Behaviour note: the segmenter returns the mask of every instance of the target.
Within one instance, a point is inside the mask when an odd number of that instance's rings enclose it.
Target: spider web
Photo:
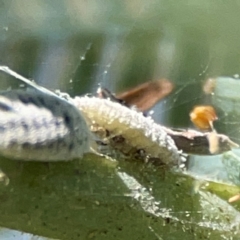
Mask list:
[[[192,128],[189,118],[189,114],[193,106],[200,104],[213,104],[213,97],[205,95],[202,90],[202,86],[207,77],[216,77],[212,67],[214,60],[214,55],[200,56],[193,71],[185,72],[192,66],[182,67],[186,62],[182,56],[186,53],[178,51],[178,44],[175,39],[175,35],[164,28],[160,29],[161,37],[156,37],[154,41],[142,38],[144,28],[139,28],[137,20],[125,25],[112,24],[111,31],[95,36],[82,37],[80,33],[73,39],[62,40],[51,37],[46,41],[29,41],[21,40],[21,44],[13,41],[12,33],[11,17],[14,13],[15,1],[4,2],[8,4],[7,9],[1,22],[3,43],[1,48],[2,56],[1,63],[10,67],[15,71],[30,79],[34,79],[38,84],[52,90],[59,89],[73,95],[95,94],[99,84],[114,92],[120,92],[147,81],[162,78],[169,78],[176,86],[170,96],[164,99],[155,106],[153,117],[155,121],[161,124],[176,128]],[[183,207],[183,209],[171,211],[170,203],[175,201],[164,197],[160,198],[163,205],[167,209],[157,206],[161,203],[151,195],[154,191],[142,185],[130,176],[119,172],[118,174],[126,181],[125,185],[130,189],[134,199],[138,200],[145,212],[158,216],[164,216],[168,219],[178,220],[182,218],[190,218],[191,214],[195,216],[201,213],[194,210],[194,206]],[[230,118],[228,114],[220,111],[216,129],[221,133],[225,133],[233,140],[237,141],[236,128],[240,130],[237,117]],[[150,219],[146,226],[156,239],[161,239],[159,230]],[[152,5],[144,4],[136,9],[137,17],[142,17]],[[3,90],[11,85],[16,88],[21,87],[18,83],[14,83],[6,77],[5,83],[0,83]],[[226,207],[221,201],[213,196],[206,196],[202,194],[201,197],[212,199],[225,209]],[[198,221],[198,225],[202,224],[203,228],[212,227],[210,223]],[[89,187],[89,194],[93,194],[91,179],[88,179]],[[142,46],[135,43],[138,38],[144,41]],[[17,52],[10,51],[13,45]],[[239,218],[238,213],[233,212],[235,215]],[[143,195],[147,199],[141,199]],[[146,33],[151,35],[151,31]],[[16,52],[18,54],[15,61]]]

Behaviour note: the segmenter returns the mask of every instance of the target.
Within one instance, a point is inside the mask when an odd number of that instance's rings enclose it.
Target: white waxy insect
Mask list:
[[[59,97],[52,92],[38,86],[5,67],[0,67],[0,70],[8,73],[34,87],[28,91],[18,90],[5,91],[0,93],[0,154],[13,159],[44,161],[67,161],[72,159],[81,157],[86,152],[90,152],[90,146],[91,138],[89,130],[84,118],[76,107],[69,102]]]
[[[82,113],[91,127],[95,129],[95,133],[100,134],[102,129],[107,130],[109,139],[114,138],[117,140],[112,142],[112,146],[119,149],[122,153],[133,152],[139,152],[140,151],[145,152],[145,157],[156,159],[160,163],[164,163],[170,165],[180,165],[182,161],[181,160],[180,154],[173,140],[160,125],[156,124],[151,118],[144,117],[142,113],[136,111],[128,108],[116,102],[113,102],[107,99],[101,99],[94,97],[89,97],[76,97],[72,99],[73,103]],[[120,144],[116,143],[120,140]]]

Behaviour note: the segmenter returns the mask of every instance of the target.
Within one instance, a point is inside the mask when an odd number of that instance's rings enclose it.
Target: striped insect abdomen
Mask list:
[[[44,94],[35,90],[24,91],[22,90],[14,90],[0,93],[0,154],[9,158],[25,160],[48,161],[54,161],[61,160],[65,161],[80,157],[85,153],[89,151],[90,134],[86,123],[79,110],[75,108],[72,104],[64,100],[53,95]]]

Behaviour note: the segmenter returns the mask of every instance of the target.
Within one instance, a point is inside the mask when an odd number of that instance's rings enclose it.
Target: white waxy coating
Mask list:
[[[181,158],[177,148],[174,142],[161,126],[157,124],[150,118],[146,118],[141,113],[128,108],[118,103],[105,99],[101,99],[93,97],[75,97],[72,101],[75,106],[79,109],[89,122],[90,125],[108,130],[113,136],[121,135],[125,140],[129,147],[143,149],[148,156],[152,158],[160,158],[164,163],[177,165],[181,162]]]
[[[13,159],[41,161],[67,161],[72,159],[81,157],[86,152],[90,152],[90,133],[87,125],[79,110],[70,103],[58,97],[40,92],[32,89],[32,90],[26,92],[21,90],[5,91],[0,93],[0,154]]]

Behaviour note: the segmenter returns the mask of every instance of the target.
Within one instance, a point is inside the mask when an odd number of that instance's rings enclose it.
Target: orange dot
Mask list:
[[[213,130],[213,121],[217,120],[218,118],[216,114],[215,109],[211,106],[206,106],[203,105],[199,106],[195,106],[191,112],[190,114],[190,118],[194,125],[198,128],[202,130]]]

